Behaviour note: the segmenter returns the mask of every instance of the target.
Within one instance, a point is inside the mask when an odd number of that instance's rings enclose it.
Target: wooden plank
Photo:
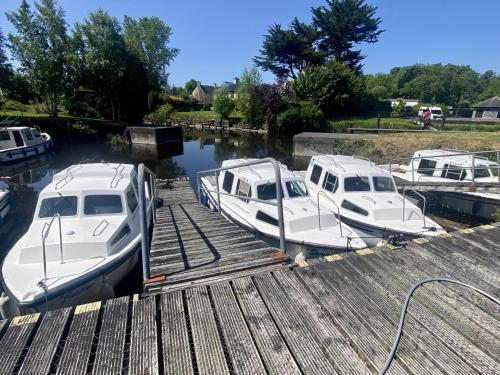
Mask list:
[[[101,303],[99,302],[76,306],[69,331],[68,337],[66,338],[64,347],[57,369],[57,374],[85,374],[87,369],[88,364],[93,341],[94,339]]]
[[[244,318],[240,310],[229,283],[218,283],[210,287],[216,312],[219,320],[221,328],[232,362],[232,372],[236,374],[266,374],[265,369]]]
[[[168,375],[183,374],[190,375],[194,374],[189,341],[189,334],[186,319],[187,311],[185,311],[183,297],[181,292],[172,292],[174,293],[164,294],[160,296],[161,320],[162,343],[163,351],[163,359],[164,373]]]
[[[229,374],[230,372],[225,356],[223,345],[219,333],[209,297],[208,290],[204,287],[198,287],[186,291],[186,297],[191,325],[194,346],[198,369],[200,375],[223,374]]]
[[[265,304],[261,298],[255,286],[249,276],[244,278],[238,279],[232,281],[234,291],[246,320],[254,338],[262,359],[269,374],[273,375],[290,374],[297,375],[301,373],[296,362]]]
[[[128,319],[129,297],[120,297],[122,298],[112,299],[107,301],[104,307],[103,318],[99,336],[93,368],[93,372],[97,374],[114,374],[121,373],[123,366],[126,334],[126,330]]]
[[[12,373],[21,356],[23,350],[34,333],[34,330],[39,320],[40,314],[35,314],[31,315],[28,315],[16,317],[10,321],[10,324],[0,342],[0,374],[8,374]]]
[[[45,313],[32,343],[29,348],[21,368],[18,374],[48,374],[62,335],[71,312],[71,308],[66,308],[57,310],[49,311]]]
[[[133,307],[129,363],[129,373],[139,375],[144,374],[148,374],[152,375],[159,374],[158,349],[158,343],[156,321],[156,308],[155,297],[148,297],[133,302]]]

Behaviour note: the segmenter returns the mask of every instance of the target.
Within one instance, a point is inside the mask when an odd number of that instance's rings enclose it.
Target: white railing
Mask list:
[[[53,223],[55,218],[58,217],[59,227],[59,233],[60,255],[60,260],[61,264],[64,263],[64,258],[62,240],[62,234],[61,217],[59,213],[56,213],[51,219],[49,223],[46,222],[43,227],[41,235],[42,239],[42,249],[43,261],[44,275],[44,279],[47,279],[47,266],[46,251],[46,247],[45,243]]]
[[[156,185],[156,174],[153,172],[142,163],[138,167],[138,198],[140,218],[141,234],[142,263],[144,280],[150,279],[150,266],[149,262],[150,248],[150,244],[148,218],[149,213],[152,212],[153,221],[156,222],[156,206],[157,202]],[[149,180],[149,184],[145,183],[148,178]],[[149,195],[149,201],[148,203],[147,194]]]
[[[423,206],[422,210],[423,220],[423,227],[426,228],[426,197],[414,189],[404,186],[403,191],[403,195],[402,199],[403,205],[403,215],[402,220],[404,223],[405,219],[405,209],[406,195],[406,191],[408,190],[412,191],[417,195],[423,200]]]
[[[284,221],[284,214],[282,186],[280,164],[273,158],[269,157],[263,159],[242,163],[232,166],[200,171],[197,174],[198,197],[201,204],[201,192],[202,188],[205,192],[217,194],[217,207],[219,214],[222,214],[222,210],[220,200],[220,195],[225,195],[275,206],[277,207],[278,215],[278,221],[280,245],[280,250],[286,254]],[[274,169],[276,182],[276,195],[277,197],[276,202],[241,196],[228,193],[220,192],[219,183],[219,172],[262,164],[266,163],[271,163]],[[216,190],[210,190],[206,187],[202,187],[201,180],[201,175],[211,174],[211,173],[215,174]]]

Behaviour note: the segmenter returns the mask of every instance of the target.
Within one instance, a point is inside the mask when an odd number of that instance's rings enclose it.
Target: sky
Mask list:
[[[277,23],[287,26],[295,16],[305,23],[311,20],[310,7],[326,4],[324,0],[120,0],[59,0],[59,4],[64,8],[69,26],[87,16],[90,12],[100,7],[122,21],[124,14],[133,17],[158,16],[173,29],[171,45],[182,51],[168,69],[171,84],[180,85],[193,78],[207,84],[229,81],[240,75],[244,68],[252,67],[252,58],[257,55],[262,43],[263,36],[270,25]],[[391,68],[419,63],[448,63],[468,65],[481,72],[491,69],[500,73],[500,57],[498,19],[500,12],[500,0],[367,0],[367,3],[378,7],[377,16],[382,19],[381,28],[385,30],[378,43],[361,46],[363,54],[367,56],[364,62],[364,73],[388,72]],[[17,8],[20,0],[0,0],[0,26],[5,34],[13,31],[4,13]],[[274,78],[270,73],[262,72],[263,81],[272,82]]]

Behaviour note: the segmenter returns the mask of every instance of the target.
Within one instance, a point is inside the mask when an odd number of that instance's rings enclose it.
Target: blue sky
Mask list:
[[[171,45],[181,49],[181,53],[169,68],[171,82],[181,86],[192,77],[205,83],[221,82],[240,75],[243,68],[252,66],[252,57],[257,54],[268,26],[276,22],[286,26],[295,15],[302,21],[310,21],[310,7],[325,4],[324,0],[181,0],[106,0],[59,0],[59,4],[65,9],[67,21],[71,25],[76,21],[83,19],[89,12],[100,7],[120,19],[125,15],[136,17],[145,16],[158,16],[174,29]],[[387,72],[393,67],[421,63],[450,63],[470,65],[481,72],[491,69],[500,73],[500,50],[498,46],[500,6],[500,0],[421,0],[417,1],[401,0],[367,0],[367,2],[378,7],[378,16],[382,18],[382,28],[386,30],[377,44],[362,46],[363,53],[367,56],[364,69],[365,73]],[[5,34],[13,29],[5,16],[5,11],[14,9],[19,5],[19,0],[0,0],[0,24]],[[267,81],[273,81],[273,75],[263,72],[263,78]]]

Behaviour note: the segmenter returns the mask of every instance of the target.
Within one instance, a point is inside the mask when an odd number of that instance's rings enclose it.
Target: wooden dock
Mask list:
[[[268,244],[199,203],[189,180],[179,180],[172,182],[159,184],[158,195],[163,201],[163,206],[157,210],[157,222],[153,230],[150,257],[151,280],[144,285],[144,291],[149,294],[217,281],[237,276],[248,275],[265,270],[282,268],[290,264],[290,259]]]
[[[496,297],[500,296],[500,225],[489,225],[427,240],[418,238],[403,248],[391,246],[318,259],[298,267],[270,271],[265,269],[246,277],[234,272],[231,279],[156,295],[127,297],[16,318],[10,321],[0,321],[0,374],[307,374],[376,374],[383,364],[394,338],[404,296],[413,282],[431,276],[452,277],[484,289]],[[410,304],[403,337],[389,374],[500,374],[500,307],[470,290],[447,284],[428,284],[418,290]]]

